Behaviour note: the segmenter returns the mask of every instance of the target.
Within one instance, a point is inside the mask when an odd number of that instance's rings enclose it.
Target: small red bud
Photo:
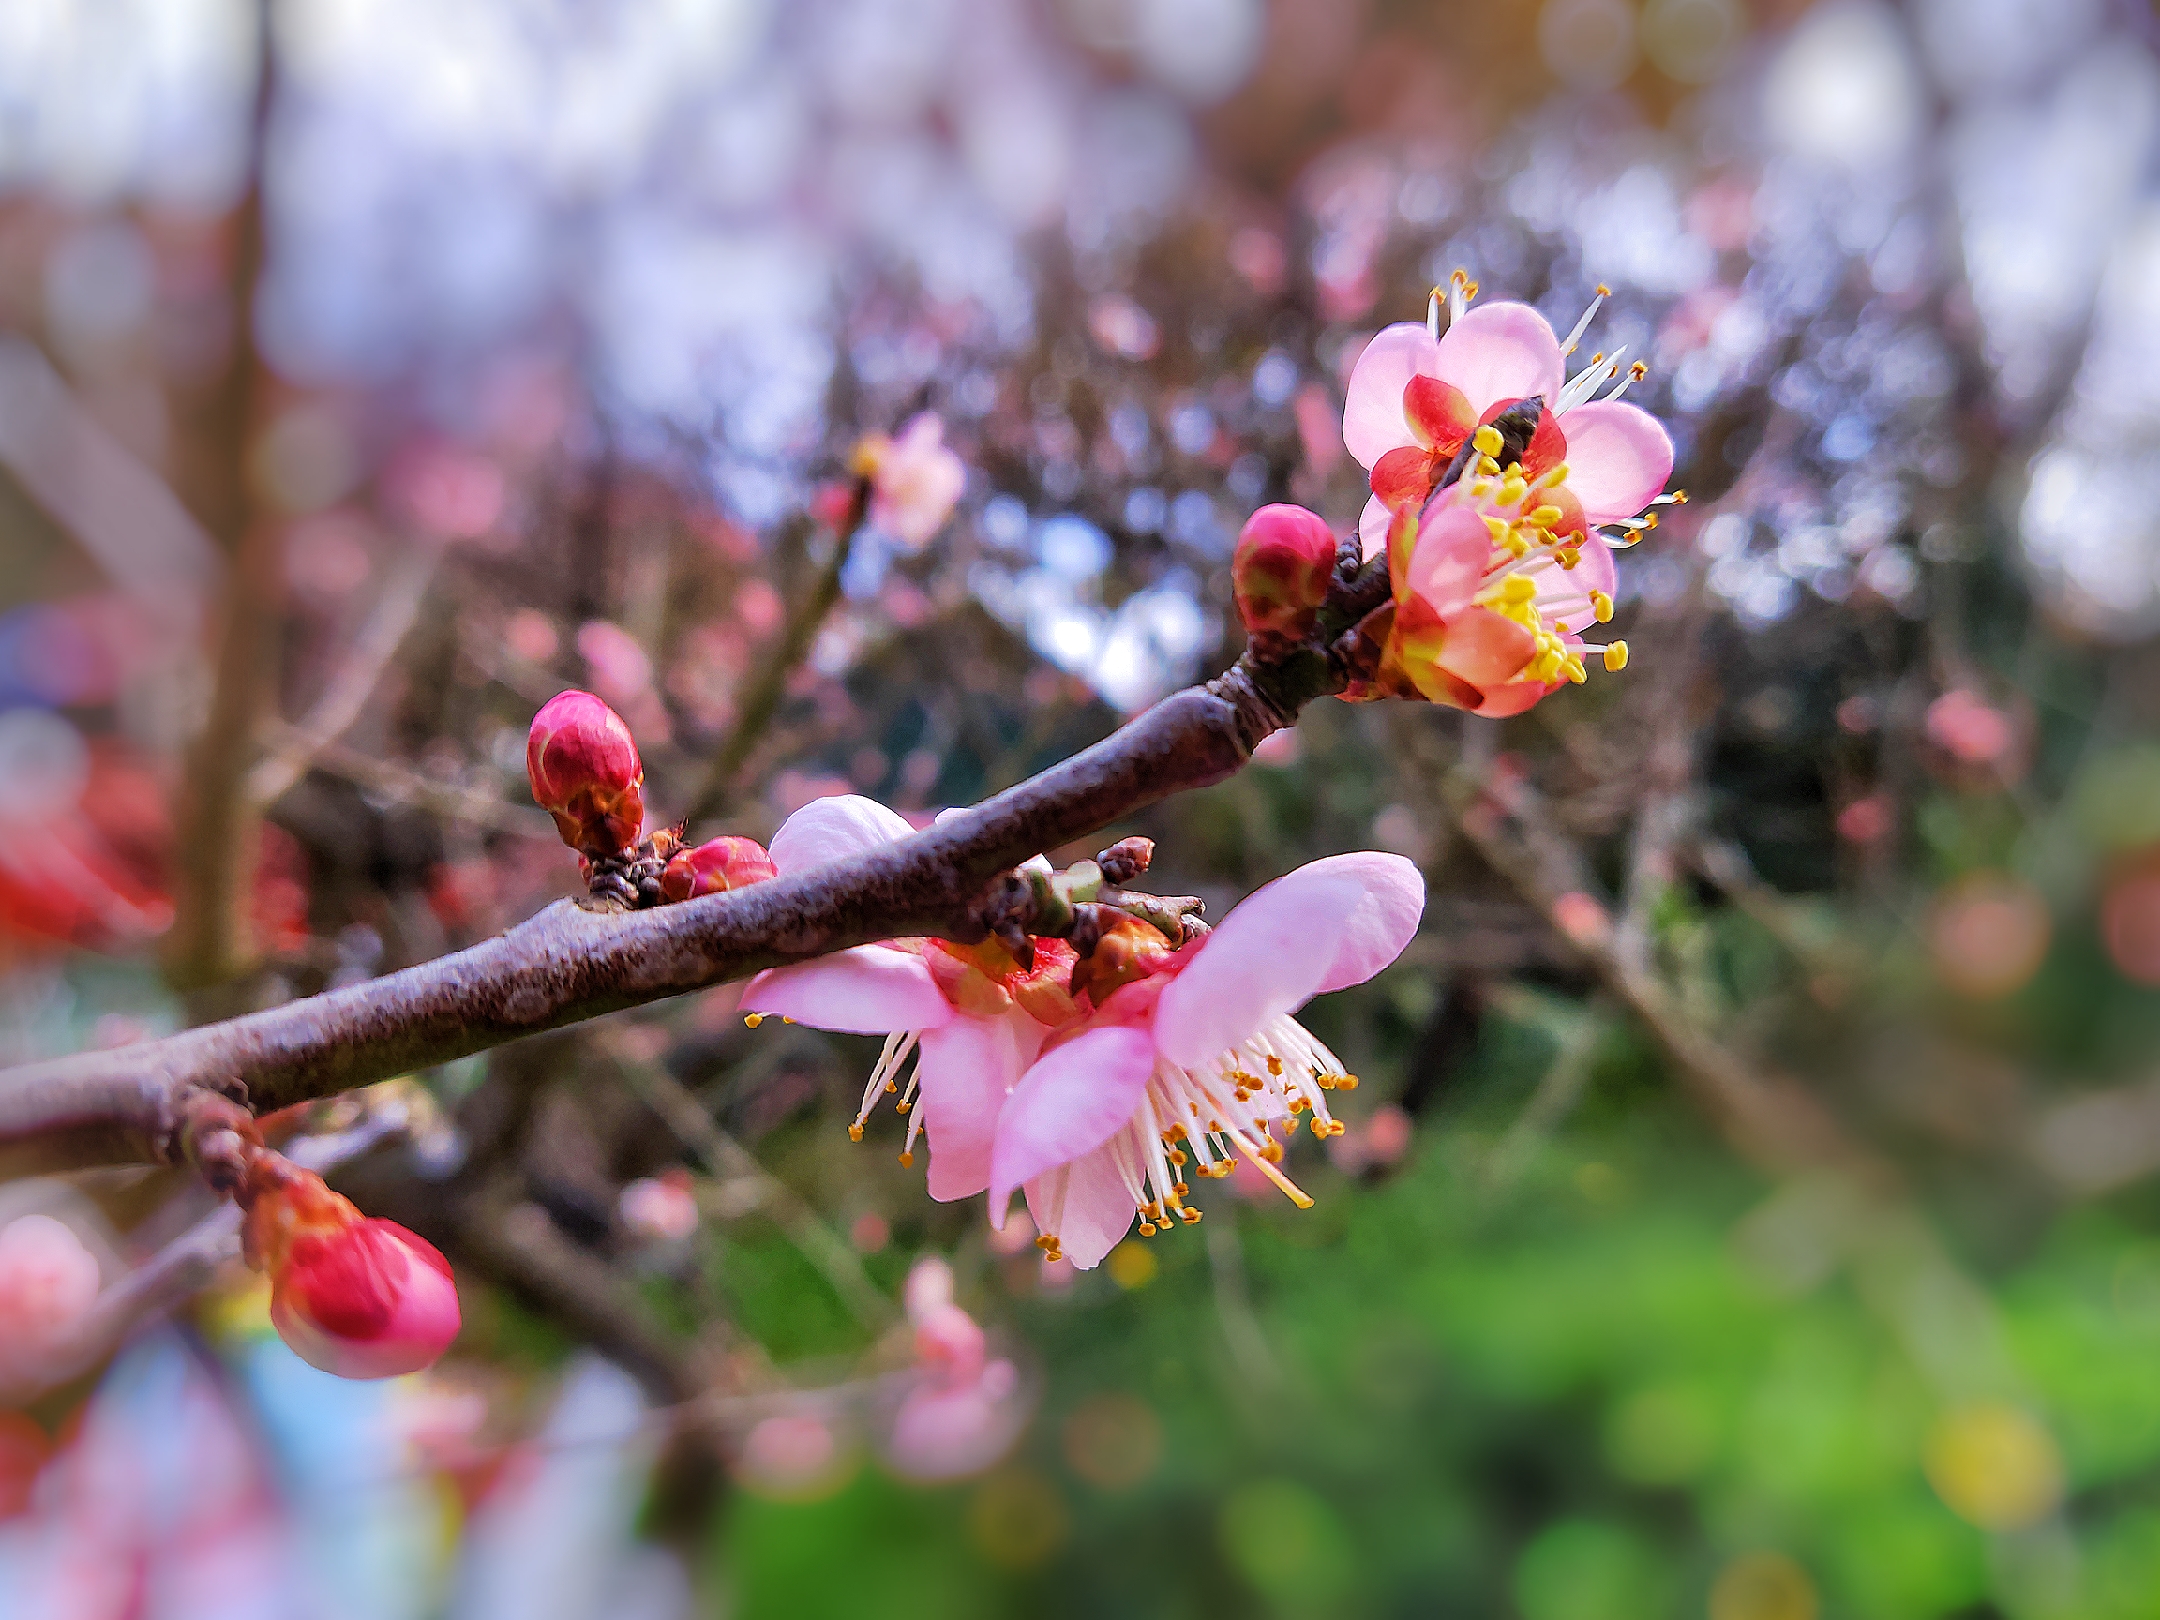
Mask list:
[[[623,719],[596,696],[571,689],[552,698],[535,716],[528,738],[528,773],[535,800],[550,812],[565,843],[587,858],[613,856],[635,844],[643,826],[642,766],[633,737]]]
[[[1239,537],[1233,559],[1233,584],[1238,613],[1249,635],[1299,639],[1309,632],[1319,607],[1325,600],[1337,557],[1337,538],[1319,516],[1299,506],[1278,503],[1259,508],[1246,523]]]
[[[366,1216],[314,1174],[269,1153],[257,1156],[241,1198],[246,1202],[245,1243],[249,1262],[268,1273],[272,1286],[271,1319],[278,1334],[301,1359],[322,1370],[349,1379],[374,1379],[421,1371],[438,1360],[460,1330],[460,1308],[450,1266],[432,1245],[396,1223]]]
[[[777,877],[777,871],[766,849],[748,836],[722,835],[692,848],[677,851],[669,860],[660,878],[663,895],[671,904],[704,895],[730,891]]]

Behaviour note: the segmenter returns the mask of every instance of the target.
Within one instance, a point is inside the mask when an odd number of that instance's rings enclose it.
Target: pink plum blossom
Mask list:
[[[966,485],[966,469],[959,457],[944,445],[942,421],[932,412],[920,413],[909,421],[896,438],[873,436],[857,447],[856,466],[872,480],[872,494],[867,517],[875,527],[910,550],[920,550],[946,523]]]
[[[1454,318],[1438,336],[1438,292],[1429,323],[1392,325],[1373,339],[1351,373],[1345,417],[1346,444],[1371,473],[1373,496],[1359,525],[1368,557],[1387,551],[1395,608],[1382,669],[1366,696],[1414,694],[1493,717],[1519,713],[1568,682],[1585,679],[1585,653],[1598,652],[1609,670],[1625,667],[1627,646],[1589,647],[1580,636],[1590,624],[1611,619],[1616,578],[1609,546],[1630,543],[1656,521],[1644,509],[1683,497],[1660,494],[1673,465],[1670,439],[1654,418],[1619,399],[1635,372],[1601,401],[1590,398],[1615,372],[1620,356],[1600,356],[1570,381],[1564,366],[1591,315],[1562,344],[1536,310],[1511,302],[1467,309],[1471,287],[1459,272],[1449,298]],[[1604,525],[1617,525],[1624,539],[1609,541]]]
[[[0,1385],[34,1384],[55,1374],[94,1306],[102,1278],[99,1262],[69,1225],[55,1217],[43,1213],[21,1215],[0,1229]]]
[[[1139,1217],[1143,1236],[1200,1213],[1185,1204],[1187,1166],[1205,1176],[1227,1175],[1239,1154],[1302,1205],[1310,1202],[1274,1168],[1283,1151],[1269,1132],[1310,1109],[1316,1136],[1335,1134],[1324,1093],[1352,1081],[1337,1058],[1290,1016],[1313,996],[1363,982],[1393,961],[1414,935],[1424,906],[1424,883],[1414,864],[1399,856],[1366,851],[1312,862],[1250,895],[1210,934],[1166,957],[1155,972],[1111,990],[1087,1016],[1052,1035],[998,1111],[990,1156],[989,1193],[993,1225],[1002,1225],[1013,1191],[1023,1188],[1045,1252],[1085,1268],[1099,1264]]]
[[[888,1461],[902,1476],[923,1481],[951,1480],[974,1473],[990,1465],[1012,1445],[1027,1415],[1016,1367],[1008,1360],[988,1358],[983,1330],[954,1300],[951,1269],[940,1259],[925,1256],[912,1267],[902,1295],[914,1334],[915,1380],[895,1413],[886,1448]]]
[[[893,1093],[910,1120],[901,1162],[910,1164],[918,1135],[929,1139],[928,1190],[933,1198],[949,1202],[981,1192],[989,1185],[991,1128],[1005,1095],[1035,1057],[1051,1029],[1077,1015],[1064,983],[1075,960],[1070,946],[1059,940],[1038,941],[1035,967],[1025,972],[995,941],[968,948],[934,940],[898,940],[863,946],[758,975],[748,986],[740,1006],[752,1021],[777,1014],[820,1029],[887,1035],[886,1046],[867,1084],[861,1112],[849,1133],[858,1139],[879,1097]],[[914,831],[900,815],[860,795],[839,795],[811,801],[788,818],[770,843],[771,862],[782,877],[897,842]],[[914,1066],[902,1095],[901,1078],[913,1058]]]
[[[624,1186],[618,1198],[618,1213],[626,1228],[641,1240],[661,1244],[678,1243],[698,1229],[699,1212],[690,1173],[676,1166],[655,1177],[638,1178]]]
[[[1589,526],[1632,520],[1658,497],[1673,466],[1672,442],[1655,417],[1618,400],[1626,381],[1601,401],[1591,396],[1619,371],[1623,351],[1597,357],[1571,380],[1565,366],[1604,296],[1603,290],[1564,344],[1534,307],[1509,301],[1468,308],[1475,287],[1458,271],[1450,291],[1451,322],[1438,334],[1438,293],[1428,322],[1391,324],[1371,340],[1354,367],[1345,393],[1344,436],[1347,448],[1370,473],[1374,494],[1360,525],[1369,556],[1378,553],[1390,512],[1421,505],[1477,430],[1515,403],[1534,398],[1544,406],[1522,468],[1532,480],[1564,463],[1566,484]]]

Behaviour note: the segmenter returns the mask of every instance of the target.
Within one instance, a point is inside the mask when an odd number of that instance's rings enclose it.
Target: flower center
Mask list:
[[[1356,1088],[1357,1081],[1324,1044],[1286,1015],[1276,1017],[1251,1038],[1208,1063],[1187,1069],[1159,1057],[1140,1105],[1127,1125],[1096,1151],[1108,1154],[1135,1206],[1143,1239],[1178,1224],[1197,1224],[1203,1212],[1190,1202],[1189,1174],[1213,1178],[1228,1177],[1242,1156],[1302,1209],[1313,1201],[1280,1170],[1284,1144],[1272,1134],[1279,1126],[1285,1141],[1295,1134],[1300,1116],[1309,1113],[1312,1133],[1322,1139],[1342,1134],[1345,1127],[1328,1113],[1326,1092]],[[1063,1257],[1058,1231],[1063,1224],[1067,1178],[1054,1172],[1040,1213],[1044,1230],[1036,1242],[1050,1259]]]

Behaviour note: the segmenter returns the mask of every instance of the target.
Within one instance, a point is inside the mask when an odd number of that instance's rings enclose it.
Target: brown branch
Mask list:
[[[721,814],[731,800],[737,776],[767,732],[785,694],[786,683],[807,656],[818,633],[840,597],[842,574],[867,514],[872,488],[869,477],[857,476],[850,489],[848,506],[837,528],[833,550],[814,581],[811,590],[790,615],[777,646],[762,664],[742,699],[736,721],[718,751],[686,814],[693,824]]]
[[[1091,749],[998,796],[883,850],[725,894],[628,914],[559,902],[505,934],[473,948],[376,980],[149,1042],[0,1072],[0,1174],[24,1167],[170,1161],[183,1099],[204,1088],[240,1094],[265,1113],[437,1064],[532,1034],[869,941],[927,934],[977,941],[986,933],[977,909],[991,880],[1040,851],[1075,841],[1140,808],[1228,777],[1313,694],[1340,688],[1344,673],[1310,648],[1275,664],[1245,658],[1214,683],[1175,694]],[[1321,631],[1332,632],[1374,587],[1361,575]]]
[[[203,727],[189,750],[179,808],[181,858],[175,873],[173,924],[162,951],[166,979],[181,993],[203,990],[239,976],[251,949],[246,921],[260,820],[247,788],[256,728],[269,703],[274,674],[282,532],[248,494],[247,460],[261,405],[261,365],[253,334],[256,289],[264,260],[264,153],[275,78],[270,6],[258,6],[257,85],[252,121],[252,176],[236,218],[233,274],[234,350],[216,405],[221,487],[211,528],[225,548],[228,566],[219,618],[213,692]]]

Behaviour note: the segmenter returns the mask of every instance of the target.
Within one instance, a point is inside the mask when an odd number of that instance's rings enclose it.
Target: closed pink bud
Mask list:
[[[450,1265],[432,1245],[396,1223],[366,1216],[313,1174],[266,1155],[253,1177],[245,1231],[249,1257],[272,1280],[271,1320],[280,1337],[303,1360],[323,1371],[351,1379],[374,1379],[422,1371],[439,1359],[460,1330],[460,1308]]]
[[[1239,536],[1233,559],[1233,586],[1238,613],[1249,635],[1299,639],[1309,632],[1327,593],[1338,554],[1337,538],[1319,516],[1299,506],[1278,503],[1259,508],[1246,523]]]
[[[587,857],[613,856],[637,843],[643,825],[642,766],[630,728],[606,703],[591,694],[571,689],[550,700],[535,717],[528,738],[528,773],[535,800],[551,814],[565,843]]]
[[[692,848],[680,850],[670,858],[661,876],[661,889],[668,902],[680,902],[704,895],[726,892],[777,877],[777,871],[766,849],[752,838],[724,834]]]

